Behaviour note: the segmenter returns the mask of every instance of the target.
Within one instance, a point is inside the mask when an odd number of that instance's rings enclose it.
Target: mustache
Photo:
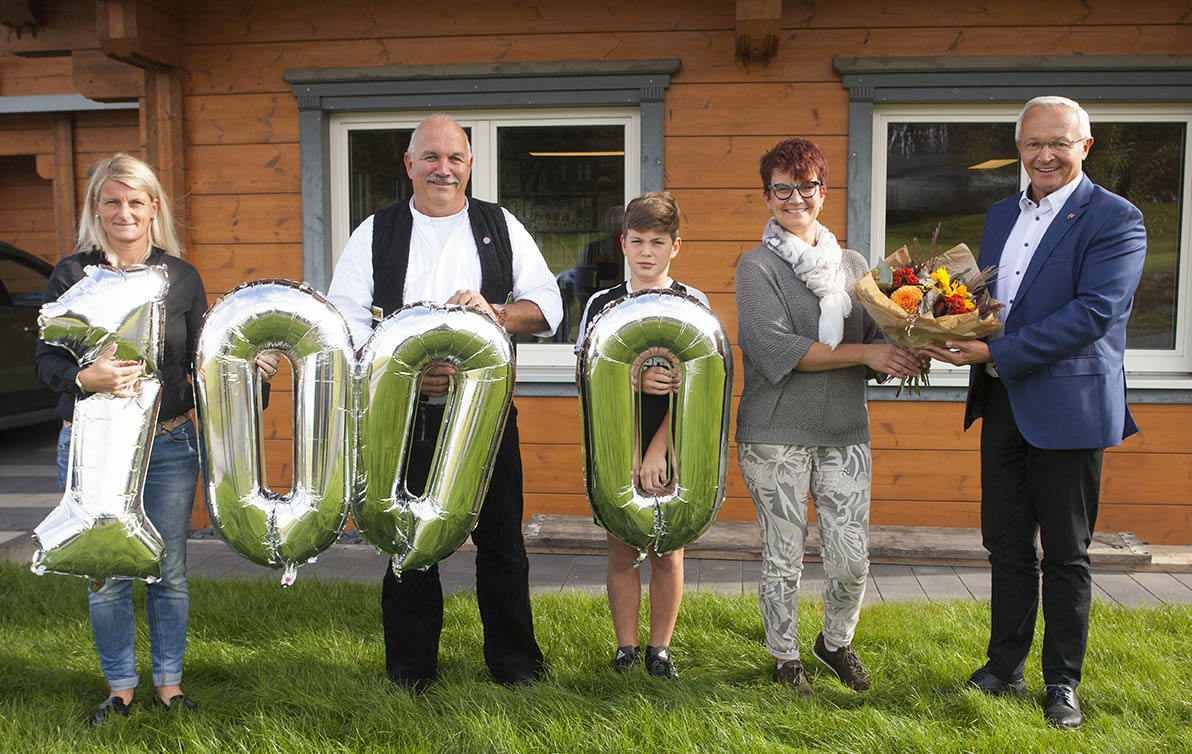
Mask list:
[[[459,179],[457,177],[450,175],[442,175],[432,174],[426,179],[430,183],[440,185],[455,185],[459,183]]]

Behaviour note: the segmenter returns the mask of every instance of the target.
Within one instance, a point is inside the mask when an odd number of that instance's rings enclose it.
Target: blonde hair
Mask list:
[[[84,198],[75,252],[97,248],[103,251],[108,258],[109,263],[116,264],[116,258],[106,233],[102,228],[96,208],[100,190],[105,181],[112,180],[144,192],[158,203],[157,216],[150,221],[149,238],[151,248],[158,247],[173,256],[180,257],[183,251],[175,231],[168,199],[153,169],[143,161],[124,153],[116,153],[111,157],[100,161],[93,170]]]

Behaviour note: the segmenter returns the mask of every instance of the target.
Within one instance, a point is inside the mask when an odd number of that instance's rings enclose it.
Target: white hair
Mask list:
[[[1030,110],[1040,107],[1051,109],[1059,109],[1066,108],[1072,110],[1077,116],[1079,133],[1081,138],[1091,138],[1091,131],[1089,115],[1079,103],[1066,97],[1050,95],[1051,96],[1038,96],[1028,101],[1024,106],[1017,119],[1015,131],[1015,141],[1019,140],[1023,119]]]
[[[435,113],[424,118],[415,128],[411,134],[410,141],[407,149],[407,153],[411,158],[415,158],[414,151],[414,144],[420,133],[423,127],[431,121],[442,120],[448,121],[460,129],[464,136],[467,149],[467,156],[471,158],[471,145],[466,132],[453,117],[445,113]]]

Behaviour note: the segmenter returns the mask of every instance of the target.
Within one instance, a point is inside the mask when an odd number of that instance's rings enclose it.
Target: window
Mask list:
[[[1028,185],[1014,143],[1014,125],[1020,105],[978,107],[936,106],[882,106],[874,109],[871,238],[871,257],[875,259],[915,240],[925,247],[939,223],[941,251],[963,241],[977,253],[985,213],[990,205]],[[1134,372],[1192,372],[1192,330],[1187,319],[1192,295],[1192,247],[1188,244],[1192,213],[1189,197],[1192,174],[1187,161],[1192,142],[1192,106],[1118,105],[1088,105],[1095,143],[1083,167],[1092,181],[1132,201],[1143,213],[1148,235],[1147,259],[1127,331],[1127,370]]]
[[[680,68],[678,59],[625,60],[414,65],[289,70],[285,74],[298,105],[302,175],[303,279],[317,290],[326,290],[334,263],[355,220],[403,195],[404,167],[399,167],[409,132],[425,113],[449,112],[470,130],[476,157],[471,182],[473,195],[505,204],[530,230],[557,276],[569,308],[560,343],[528,343],[518,351],[518,388],[537,394],[573,394],[574,355],[567,342],[575,338],[580,309],[594,286],[617,283],[624,268],[618,263],[610,266],[607,223],[617,207],[640,192],[664,187],[663,97],[671,76]],[[534,382],[554,382],[558,385],[524,386]]]
[[[564,305],[564,318],[553,339],[518,336],[518,342],[538,346],[519,349],[519,372],[531,371],[540,379],[574,379],[572,345],[578,336],[579,319],[589,296],[624,279],[624,267],[619,245],[620,212],[627,201],[640,193],[639,155],[639,117],[636,109],[529,110],[461,112],[456,116],[472,143],[474,160],[468,195],[500,203],[522,222],[535,240],[557,280]],[[393,202],[411,197],[412,189],[402,160],[413,129],[427,112],[340,114],[331,117],[332,255],[335,261],[353,228],[373,212]]]

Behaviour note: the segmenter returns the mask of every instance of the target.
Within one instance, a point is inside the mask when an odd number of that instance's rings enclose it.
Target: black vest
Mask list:
[[[372,255],[373,271],[373,306],[380,308],[385,317],[404,306],[404,284],[406,279],[413,220],[409,201],[400,201],[376,212],[373,221]],[[479,257],[481,272],[481,293],[489,303],[505,303],[512,291],[513,283],[511,242],[508,228],[500,205],[469,198],[467,212]]]

